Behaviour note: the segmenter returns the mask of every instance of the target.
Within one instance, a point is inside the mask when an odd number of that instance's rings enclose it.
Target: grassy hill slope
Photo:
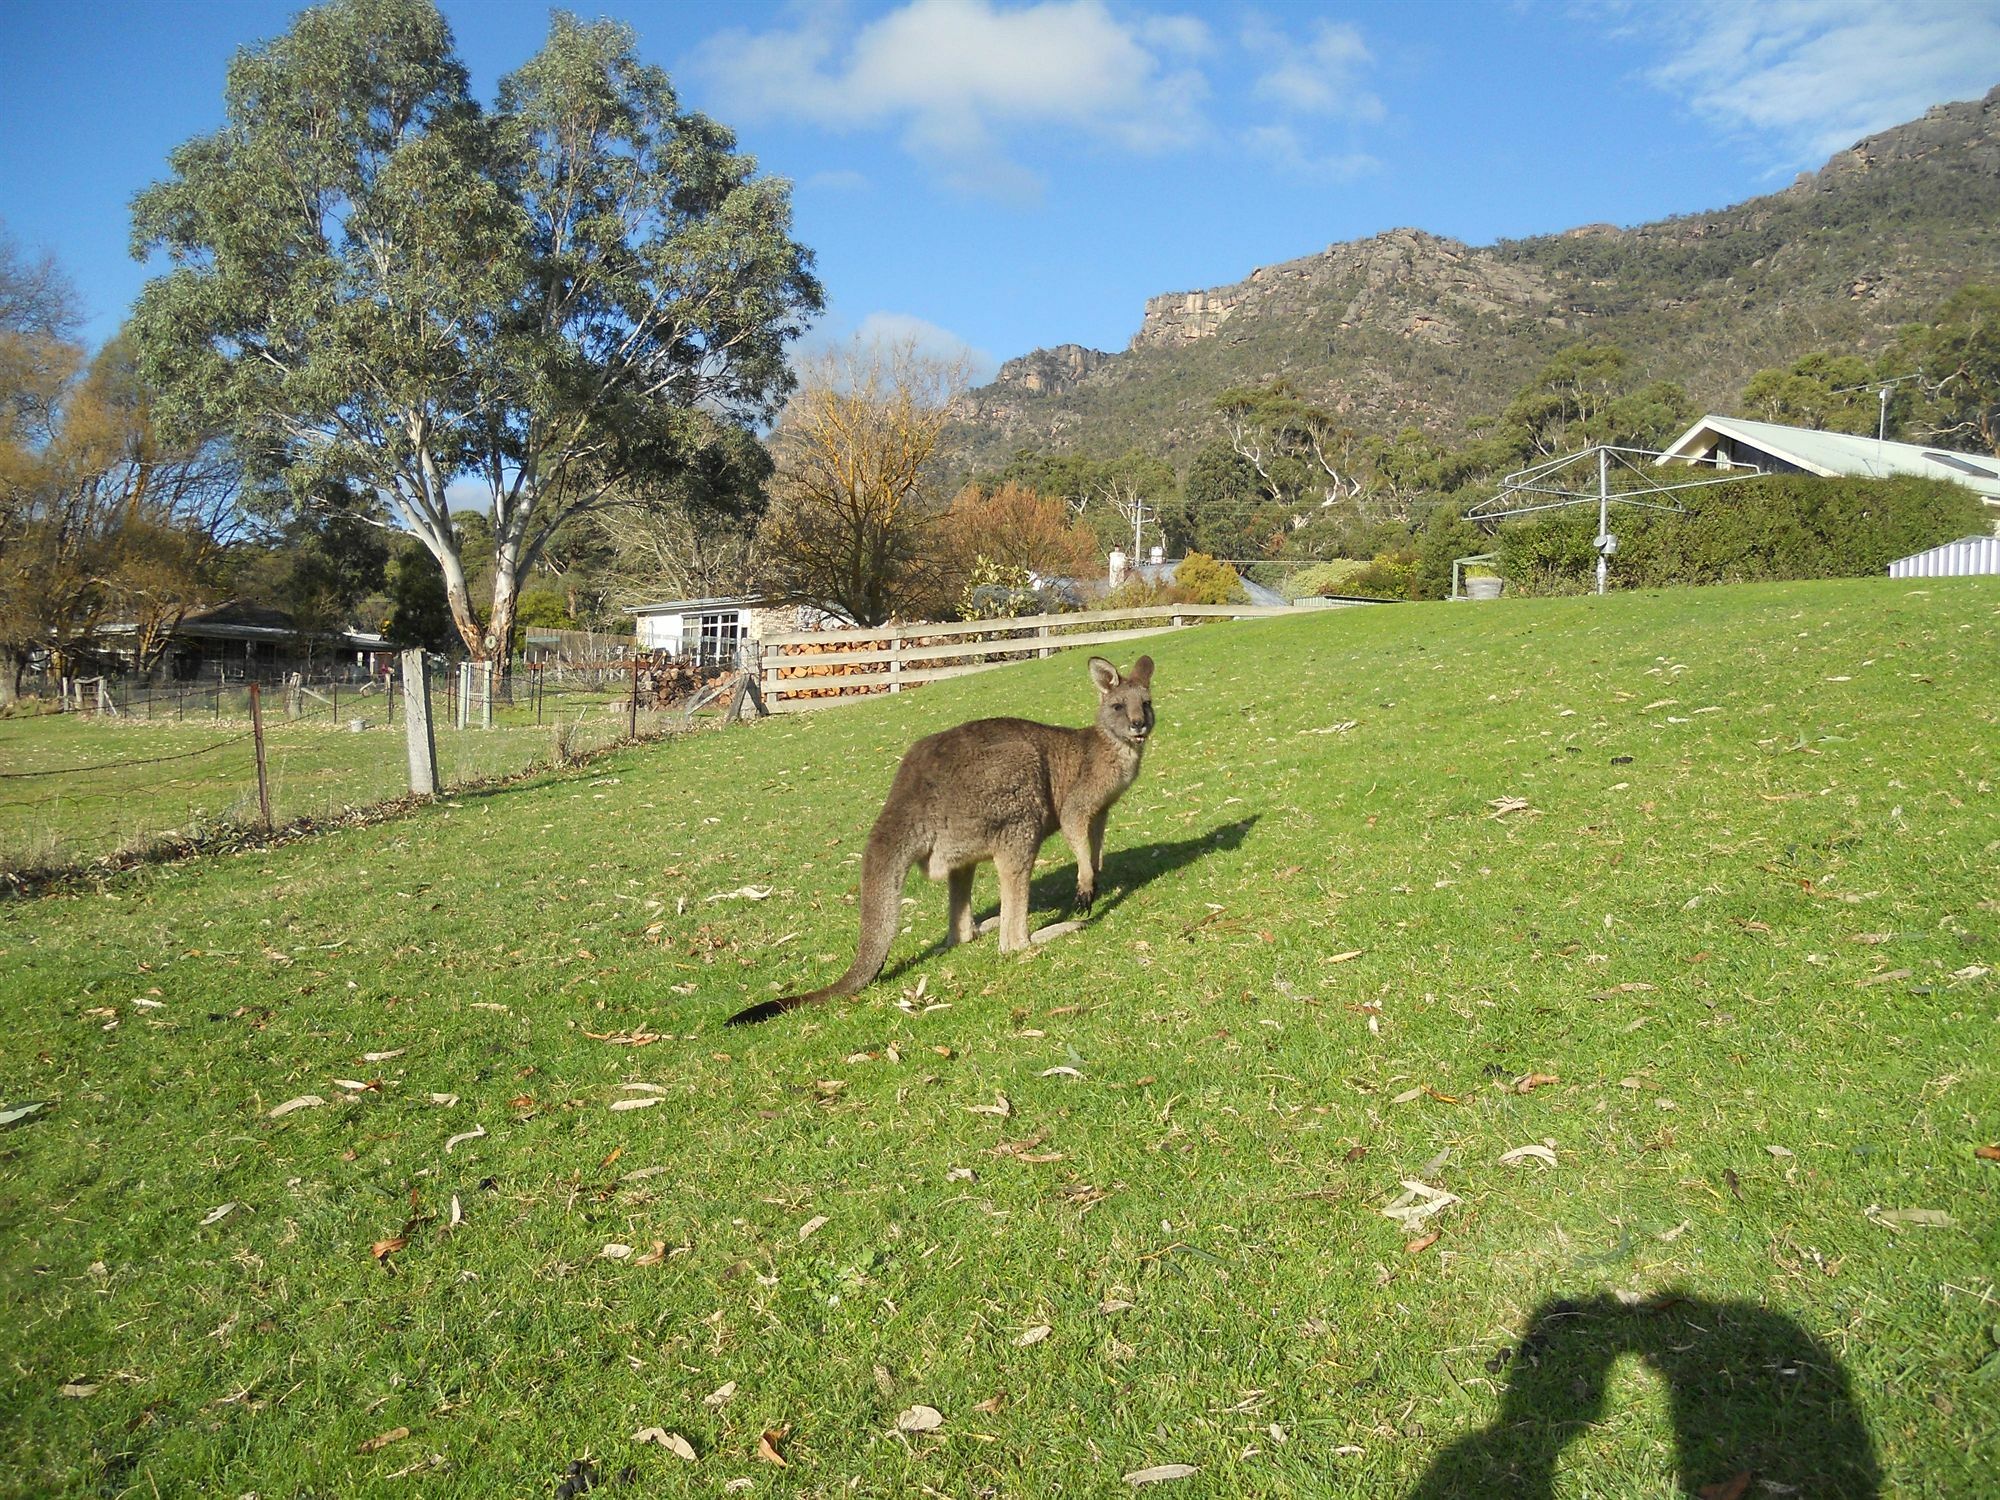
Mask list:
[[[851,954],[856,855],[900,750],[919,733],[987,712],[1082,720],[1090,690],[1076,655],[614,758],[590,776],[460,800],[407,820],[0,909],[0,1094],[53,1104],[0,1133],[0,1269],[11,1333],[0,1384],[0,1492],[545,1495],[577,1460],[661,1494],[712,1494],[742,1476],[760,1493],[1100,1495],[1148,1465],[1197,1465],[1172,1495],[1393,1493],[1510,1493],[1552,1462],[1591,1492],[1664,1496],[1747,1472],[1812,1493],[1861,1493],[1875,1464],[1894,1493],[1971,1493],[2000,1442],[1994,1310],[2000,1168],[1973,1151],[2000,1138],[1996,1019],[2000,587],[1995,580],[1880,581],[1359,611],[1197,630],[1152,642],[1161,733],[1109,836],[1104,897],[1089,928],[1020,960],[981,944],[942,954],[943,889],[917,882],[888,976],[861,997],[745,1034],[718,1025],[746,1000],[821,981]],[[1409,1179],[1460,1199],[1415,1225],[1384,1216]],[[1684,1386],[1680,1484],[1667,1388],[1614,1351],[1641,1350]],[[1072,879],[1055,842],[1036,889],[1050,921]],[[920,1404],[943,1414],[936,1432],[898,1435],[897,1415]],[[631,1436],[656,1425],[691,1442],[694,1462]],[[1511,1437],[1480,1439],[1507,1395]]]

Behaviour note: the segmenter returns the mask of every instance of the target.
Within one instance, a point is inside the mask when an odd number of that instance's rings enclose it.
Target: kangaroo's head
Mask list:
[[[1155,722],[1150,691],[1153,663],[1149,656],[1140,656],[1128,674],[1121,674],[1116,666],[1102,657],[1091,657],[1089,666],[1100,695],[1097,724],[1117,742],[1141,750],[1149,738]]]

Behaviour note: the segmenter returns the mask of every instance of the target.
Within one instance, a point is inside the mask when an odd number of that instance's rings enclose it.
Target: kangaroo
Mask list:
[[[972,892],[975,866],[992,859],[1000,879],[999,947],[1004,954],[1029,947],[1030,879],[1037,851],[1048,835],[1060,829],[1077,861],[1076,911],[1087,912],[1095,898],[1108,810],[1136,778],[1155,722],[1150,691],[1153,662],[1141,655],[1126,675],[1101,656],[1088,665],[1100,697],[1096,723],[1086,728],[1059,727],[1013,718],[979,719],[924,738],[907,751],[868,839],[861,869],[859,950],[847,972],[825,988],[754,1005],[729,1018],[730,1026],[762,1022],[799,1006],[856,993],[879,975],[899,924],[901,893],[910,867],[920,863],[931,880],[949,880],[948,946],[973,939]]]

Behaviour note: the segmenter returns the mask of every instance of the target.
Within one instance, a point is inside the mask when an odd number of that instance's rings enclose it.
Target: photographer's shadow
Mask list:
[[[1620,1356],[1636,1356],[1655,1372],[1668,1388],[1680,1486],[1687,1494],[1873,1497],[1880,1494],[1880,1473],[1874,1449],[1844,1369],[1825,1345],[1794,1321],[1749,1303],[1719,1302],[1669,1293],[1645,1304],[1627,1305],[1609,1296],[1547,1302],[1535,1311],[1520,1344],[1506,1364],[1508,1385],[1493,1424],[1456,1442],[1438,1457],[1414,1493],[1418,1500],[1495,1496],[1537,1500],[1555,1495],[1558,1462],[1566,1446],[1606,1414],[1609,1375]]]

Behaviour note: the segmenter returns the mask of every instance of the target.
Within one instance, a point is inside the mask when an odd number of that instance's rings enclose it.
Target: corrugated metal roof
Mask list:
[[[1905,475],[1951,480],[1971,488],[1991,504],[2000,505],[2000,458],[1940,448],[1709,414],[1700,419],[1656,460],[1657,465],[1708,457],[1722,435],[1759,449],[1811,473],[1827,477],[1887,477]]]
[[[758,600],[747,596],[733,596],[639,604],[629,607],[629,612],[635,615],[660,614],[682,614],[727,609],[740,609],[757,607]]]

